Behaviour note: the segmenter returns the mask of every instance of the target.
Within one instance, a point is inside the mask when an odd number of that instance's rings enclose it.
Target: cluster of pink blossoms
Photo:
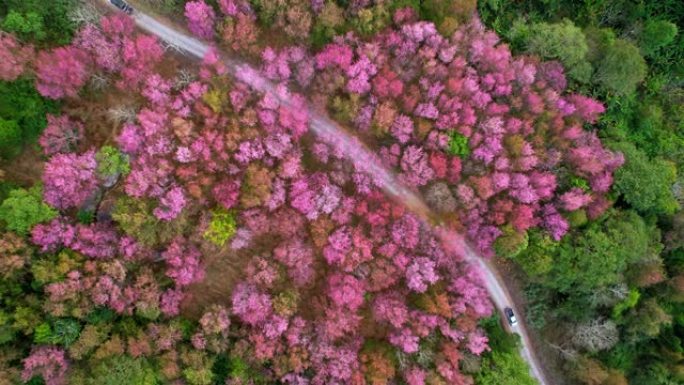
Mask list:
[[[430,22],[417,22],[411,11],[403,10],[395,26],[365,42],[351,35],[336,38],[311,59],[317,70],[309,88],[315,102],[336,110],[343,108],[352,113],[352,121],[360,134],[379,136],[384,144],[379,152],[387,166],[394,167],[403,183],[427,192],[436,190],[432,186],[442,186],[438,199],[427,199],[436,207],[450,207],[454,205],[441,205],[441,200],[458,201],[455,209],[470,238],[483,253],[491,254],[493,241],[500,235],[502,225],[512,225],[519,233],[536,226],[544,228],[557,240],[569,229],[564,214],[584,209],[590,217],[598,217],[609,205],[606,195],[612,182],[612,172],[623,163],[622,155],[605,149],[595,133],[583,129],[583,124],[595,122],[604,109],[596,100],[579,95],[564,95],[565,79],[562,68],[557,62],[541,63],[533,58],[512,56],[509,49],[493,32],[487,31],[477,19],[459,29],[450,37],[441,36]],[[265,69],[275,79],[297,81],[302,74],[287,65],[287,56],[268,48],[263,52],[267,62]],[[583,178],[591,189],[582,190],[561,187],[569,184],[569,178]],[[340,108],[339,93],[361,100]],[[459,140],[468,147],[465,151],[454,147]]]

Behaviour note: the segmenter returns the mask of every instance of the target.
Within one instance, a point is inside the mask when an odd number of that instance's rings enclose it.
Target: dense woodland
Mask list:
[[[621,385],[671,385],[684,383],[684,181],[677,171],[684,167],[684,2],[673,0],[482,0],[139,0],[130,3],[178,25],[214,47],[200,63],[138,29],[127,15],[80,0],[1,0],[0,11],[0,385],[9,384],[396,384],[533,385],[516,336],[506,332],[477,271],[416,215],[382,193],[377,176],[350,160],[334,139],[316,136],[307,128],[313,111],[327,114],[376,153],[374,161],[393,171],[400,182],[425,198],[436,221],[463,234],[481,255],[510,268],[540,355],[554,384]],[[220,53],[240,58],[254,66],[235,78],[220,60]],[[276,84],[274,94],[258,92],[248,85],[266,81]]]

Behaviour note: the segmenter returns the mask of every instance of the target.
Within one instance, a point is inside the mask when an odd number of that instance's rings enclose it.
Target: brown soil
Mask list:
[[[240,281],[244,274],[243,273],[245,267],[251,258],[251,252],[231,250],[228,244],[220,250],[208,246],[203,248],[202,252],[205,259],[206,273],[206,277],[202,282],[194,284],[187,290],[187,294],[182,304],[181,308],[183,314],[191,318],[199,318],[207,307],[212,304],[217,304],[229,306],[230,302],[230,295],[234,285]]]
[[[5,165],[2,165],[0,177],[24,187],[29,187],[41,180],[43,168],[44,158],[37,145],[33,146],[27,145],[19,156],[18,156]]]

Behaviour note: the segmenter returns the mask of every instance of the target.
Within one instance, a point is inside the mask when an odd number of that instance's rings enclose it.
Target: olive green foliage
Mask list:
[[[649,159],[644,153],[628,143],[618,143],[611,146],[625,155],[625,165],[616,171],[614,189],[622,194],[625,201],[637,210],[646,214],[672,214],[680,208],[672,192],[672,185],[677,179],[676,167],[673,163],[662,159]]]
[[[497,238],[494,244],[494,248],[497,255],[508,258],[514,258],[528,247],[529,237],[526,231],[520,232],[516,231],[512,226],[505,226],[503,229],[503,234]]]
[[[638,214],[632,211],[614,211],[608,215],[606,219],[592,223],[583,231],[564,238],[560,245],[547,281],[547,285],[560,292],[588,293],[598,288],[616,284],[629,264],[658,255],[662,247],[660,243],[660,233],[654,225],[647,224]]]
[[[537,230],[528,231],[527,248],[514,256],[514,260],[519,264],[529,277],[533,279],[538,277],[542,277],[551,270],[558,243],[545,233]]]
[[[25,79],[21,79],[11,82],[0,81],[0,160],[12,158],[20,153],[23,145],[35,141],[47,123],[46,118],[46,113],[57,113],[59,107],[55,102],[45,99],[38,94],[31,80]]]
[[[43,202],[42,195],[42,190],[40,186],[34,186],[28,190],[24,189],[16,189],[11,191],[8,196],[0,205],[0,221],[4,222],[6,228],[21,235],[26,235],[34,225],[49,221],[57,216],[58,212]]]
[[[30,40],[40,44],[53,45],[63,45],[69,43],[73,35],[75,26],[69,18],[69,14],[77,5],[77,0],[53,0],[49,1],[37,0],[4,0],[0,5],[0,27],[7,31],[15,33],[21,38]]]
[[[118,223],[120,228],[128,235],[134,237],[137,241],[146,246],[151,247],[163,243],[168,242],[176,236],[184,233],[187,229],[188,221],[185,213],[170,221],[160,221],[152,214],[156,204],[148,200],[131,198],[132,197],[124,196],[117,200],[112,211],[112,218]]]
[[[526,52],[538,55],[544,60],[558,60],[563,64],[567,71],[568,76],[578,82],[589,82],[592,72],[592,67],[586,58],[589,50],[586,38],[581,29],[567,18],[558,23],[549,23],[543,22],[530,24],[522,20],[516,22],[509,35],[513,43],[522,47]]]
[[[237,225],[234,214],[232,212],[222,209],[218,209],[211,212],[212,217],[208,227],[203,236],[206,239],[212,243],[220,247],[224,246],[227,241],[235,234]]]
[[[594,81],[605,90],[620,95],[627,95],[635,92],[637,85],[643,81],[647,72],[647,65],[638,48],[631,42],[621,39],[617,39],[601,51],[601,58],[596,64],[596,70],[594,76]]]
[[[461,23],[467,22],[476,10],[477,0],[424,0],[420,2],[420,14],[421,18],[433,21],[441,33],[446,36],[450,36]]]
[[[155,371],[148,361],[144,358],[133,358],[127,355],[121,355],[112,357],[102,361],[94,367],[91,373],[86,378],[85,385],[121,385],[125,384],[148,385],[155,385],[159,382]]]
[[[672,43],[677,35],[678,31],[677,25],[671,22],[664,20],[647,20],[639,37],[639,46],[644,56],[650,56],[662,48]]]
[[[468,145],[468,138],[465,136],[453,130],[449,135],[449,140],[447,150],[448,153],[453,156],[458,156],[462,158],[466,158],[470,153],[470,149]]]

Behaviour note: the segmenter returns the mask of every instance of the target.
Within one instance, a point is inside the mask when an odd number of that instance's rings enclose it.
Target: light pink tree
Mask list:
[[[201,264],[201,254],[198,249],[187,241],[179,237],[173,240],[173,241],[162,254],[167,267],[166,275],[174,280],[177,287],[183,287],[195,282],[201,281],[204,277],[205,273],[203,266]]]
[[[269,295],[259,292],[255,285],[245,283],[240,283],[234,288],[232,296],[232,312],[238,316],[244,322],[250,325],[256,325],[265,321],[272,312],[272,303]]]
[[[148,35],[139,35],[131,39],[125,38],[123,44],[122,55],[124,62],[124,66],[121,72],[123,79],[117,84],[120,89],[135,89],[141,85],[153,71],[155,66],[161,59],[164,52],[156,37]]]
[[[61,348],[42,346],[32,350],[30,356],[23,360],[24,369],[21,376],[23,381],[27,382],[35,376],[40,376],[44,380],[46,385],[61,385],[66,383],[66,375],[68,366],[65,353]]]
[[[205,0],[200,0],[198,1],[190,1],[185,4],[185,15],[188,21],[188,27],[192,33],[201,38],[211,40],[214,34],[214,25],[216,16],[214,9],[203,1]]]
[[[179,215],[188,202],[182,187],[176,186],[166,192],[161,198],[158,207],[153,210],[153,214],[159,219],[167,221],[174,219]]]
[[[43,175],[44,193],[44,198],[47,203],[59,209],[66,209],[80,206],[90,197],[95,193],[98,187],[98,180],[96,176],[97,163],[95,157],[95,152],[91,150],[81,155],[71,154],[58,154],[49,159],[45,166]]]
[[[32,46],[28,45],[23,45],[16,40],[14,36],[0,31],[0,57],[3,59],[0,62],[0,80],[8,81],[12,81],[19,77],[24,71],[27,63],[28,63],[34,58],[34,51]]]
[[[47,118],[47,125],[39,139],[39,143],[43,149],[45,155],[50,156],[59,153],[65,153],[75,151],[84,134],[84,128],[82,123],[70,119],[68,115],[56,116],[48,113]]]
[[[38,54],[36,61],[36,70],[37,74],[36,87],[43,96],[53,99],[59,99],[65,97],[75,97],[82,86],[86,83],[90,76],[90,68],[91,59],[86,51],[73,46],[66,46],[53,49],[49,51],[43,51]]]

